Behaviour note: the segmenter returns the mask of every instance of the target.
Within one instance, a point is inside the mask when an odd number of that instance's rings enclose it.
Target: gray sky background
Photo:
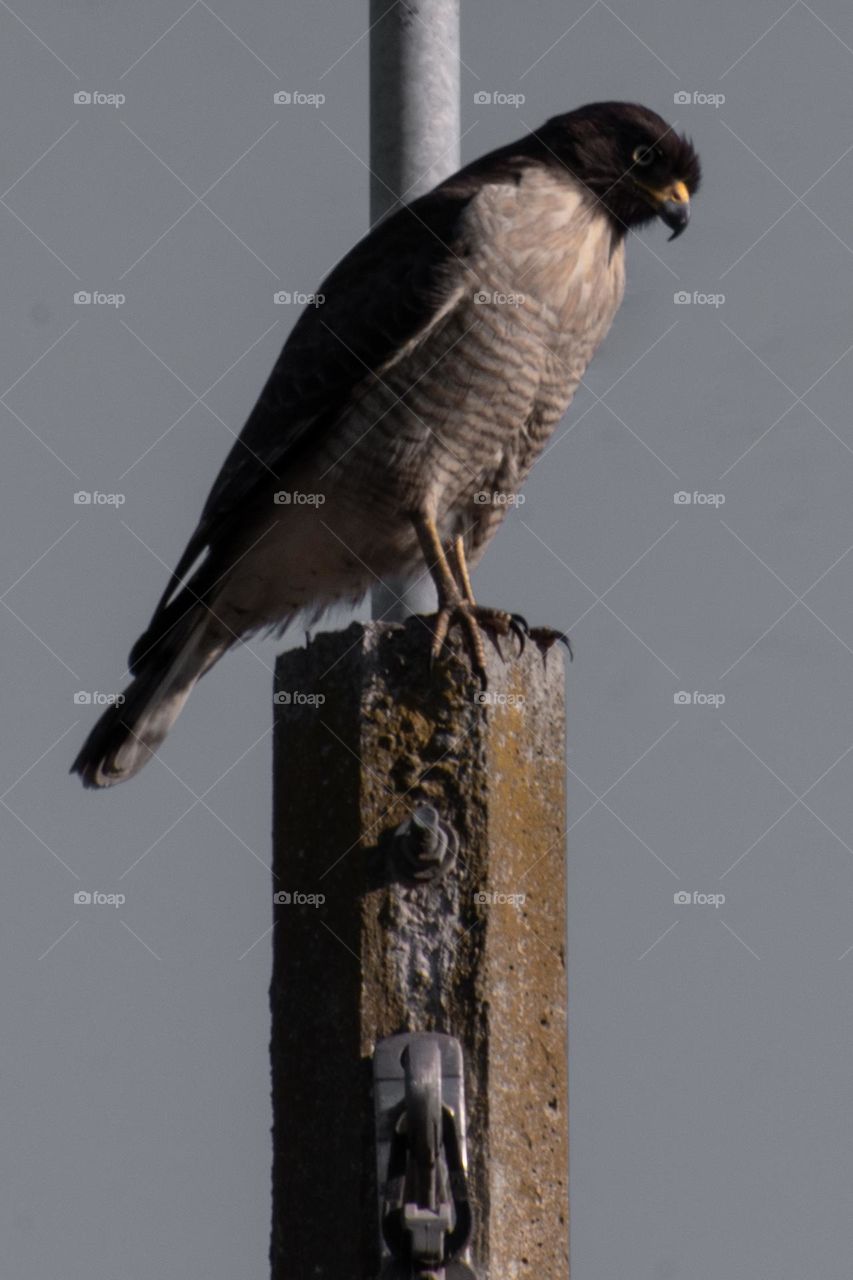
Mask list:
[[[694,136],[706,173],[689,232],[671,246],[658,225],[630,241],[627,300],[566,420],[475,579],[480,598],[571,629],[577,657],[569,672],[572,1238],[574,1280],[630,1275],[637,1280],[842,1280],[853,1249],[850,1083],[853,856],[853,437],[851,391],[853,12],[842,0],[730,2],[463,2],[463,155],[469,159],[584,101],[615,97],[644,101]],[[309,290],[368,225],[367,5],[324,0],[291,12],[273,1],[31,2],[0,13],[2,427],[0,828],[5,858],[0,924],[4,1272],[18,1280],[228,1280],[266,1276],[269,1205],[267,1020],[272,643],[231,655],[197,691],[161,755],[138,779],[108,795],[86,795],[66,770],[96,710],[74,704],[75,691],[111,691],[196,518],[211,481],[297,314],[273,294]],[[122,908],[74,906],[79,889],[125,894]],[[321,107],[273,104],[278,89],[326,95]],[[77,290],[125,295],[124,305],[74,305]],[[124,505],[74,505],[75,491],[125,495]],[[675,892],[725,894],[723,906],[677,905]],[[476,104],[481,91],[526,95],[521,107]],[[78,91],[125,95],[122,106],[74,103]],[[724,495],[725,503],[674,503],[676,492]]]

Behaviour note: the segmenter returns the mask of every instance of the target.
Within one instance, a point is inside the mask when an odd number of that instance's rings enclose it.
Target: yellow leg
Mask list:
[[[453,575],[433,517],[429,515],[419,515],[412,518],[428,570],[435,584],[438,594],[439,607],[458,603],[461,599],[458,587]]]
[[[477,606],[474,599],[461,538],[455,539],[449,550],[457,573],[455,577],[432,515],[416,515],[412,519],[428,569],[438,592],[438,606],[431,650],[433,659],[438,658],[452,624],[457,623],[462,627],[475,668],[485,682],[486,656],[481,626],[487,627],[497,636],[514,633],[523,649],[526,623],[505,611]]]
[[[457,580],[462,589],[465,600],[471,604],[475,604],[475,599],[467,565],[465,554],[463,537],[459,536],[455,539],[452,549],[452,553]]]
[[[429,515],[414,517],[414,524],[429,571],[436,586],[438,597],[438,610],[431,649],[432,659],[438,658],[448,634],[451,623],[456,620],[461,623],[467,636],[476,668],[483,675],[485,671],[485,652],[482,638],[478,626],[461,594],[453,574],[433,517]]]

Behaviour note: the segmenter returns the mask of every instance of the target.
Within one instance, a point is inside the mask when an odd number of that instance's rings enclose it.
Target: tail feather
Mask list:
[[[212,646],[201,619],[189,633],[177,652],[173,652],[166,662],[154,651],[125,692],[122,702],[111,705],[94,726],[72,766],[71,772],[79,774],[86,788],[105,788],[126,780],[141,770],[164,739],[177,718],[196,682],[221,654],[224,646]]]

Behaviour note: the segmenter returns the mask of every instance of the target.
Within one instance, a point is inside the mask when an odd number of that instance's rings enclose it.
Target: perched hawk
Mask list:
[[[122,704],[111,707],[92,730],[73,767],[88,787],[106,787],[136,774],[163,740],[197,680],[237,641],[263,628],[280,632],[298,615],[312,620],[336,602],[357,602],[377,580],[416,578],[429,570],[439,593],[433,648],[438,653],[451,624],[463,626],[475,663],[482,668],[482,625],[505,633],[511,615],[474,604],[467,567],[477,563],[567,405],[623,298],[625,233],[659,216],[676,236],[685,228],[700,171],[697,155],[658,115],[638,105],[612,102],[584,106],[477,160],[375,227],[333,270],[318,291],[325,301],[302,313],[222,470],[147,630],[130,654],[133,679]]]

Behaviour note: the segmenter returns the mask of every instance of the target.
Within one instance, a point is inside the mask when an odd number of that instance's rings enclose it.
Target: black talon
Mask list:
[[[548,650],[553,644],[558,642],[564,645],[572,662],[574,658],[573,650],[570,639],[567,633],[561,633],[549,627],[538,627],[529,630],[529,637],[537,643],[544,658]]]
[[[524,617],[519,614],[510,614],[510,627],[517,640],[519,645],[519,659],[525,651],[526,642],[531,633],[529,625]]]

